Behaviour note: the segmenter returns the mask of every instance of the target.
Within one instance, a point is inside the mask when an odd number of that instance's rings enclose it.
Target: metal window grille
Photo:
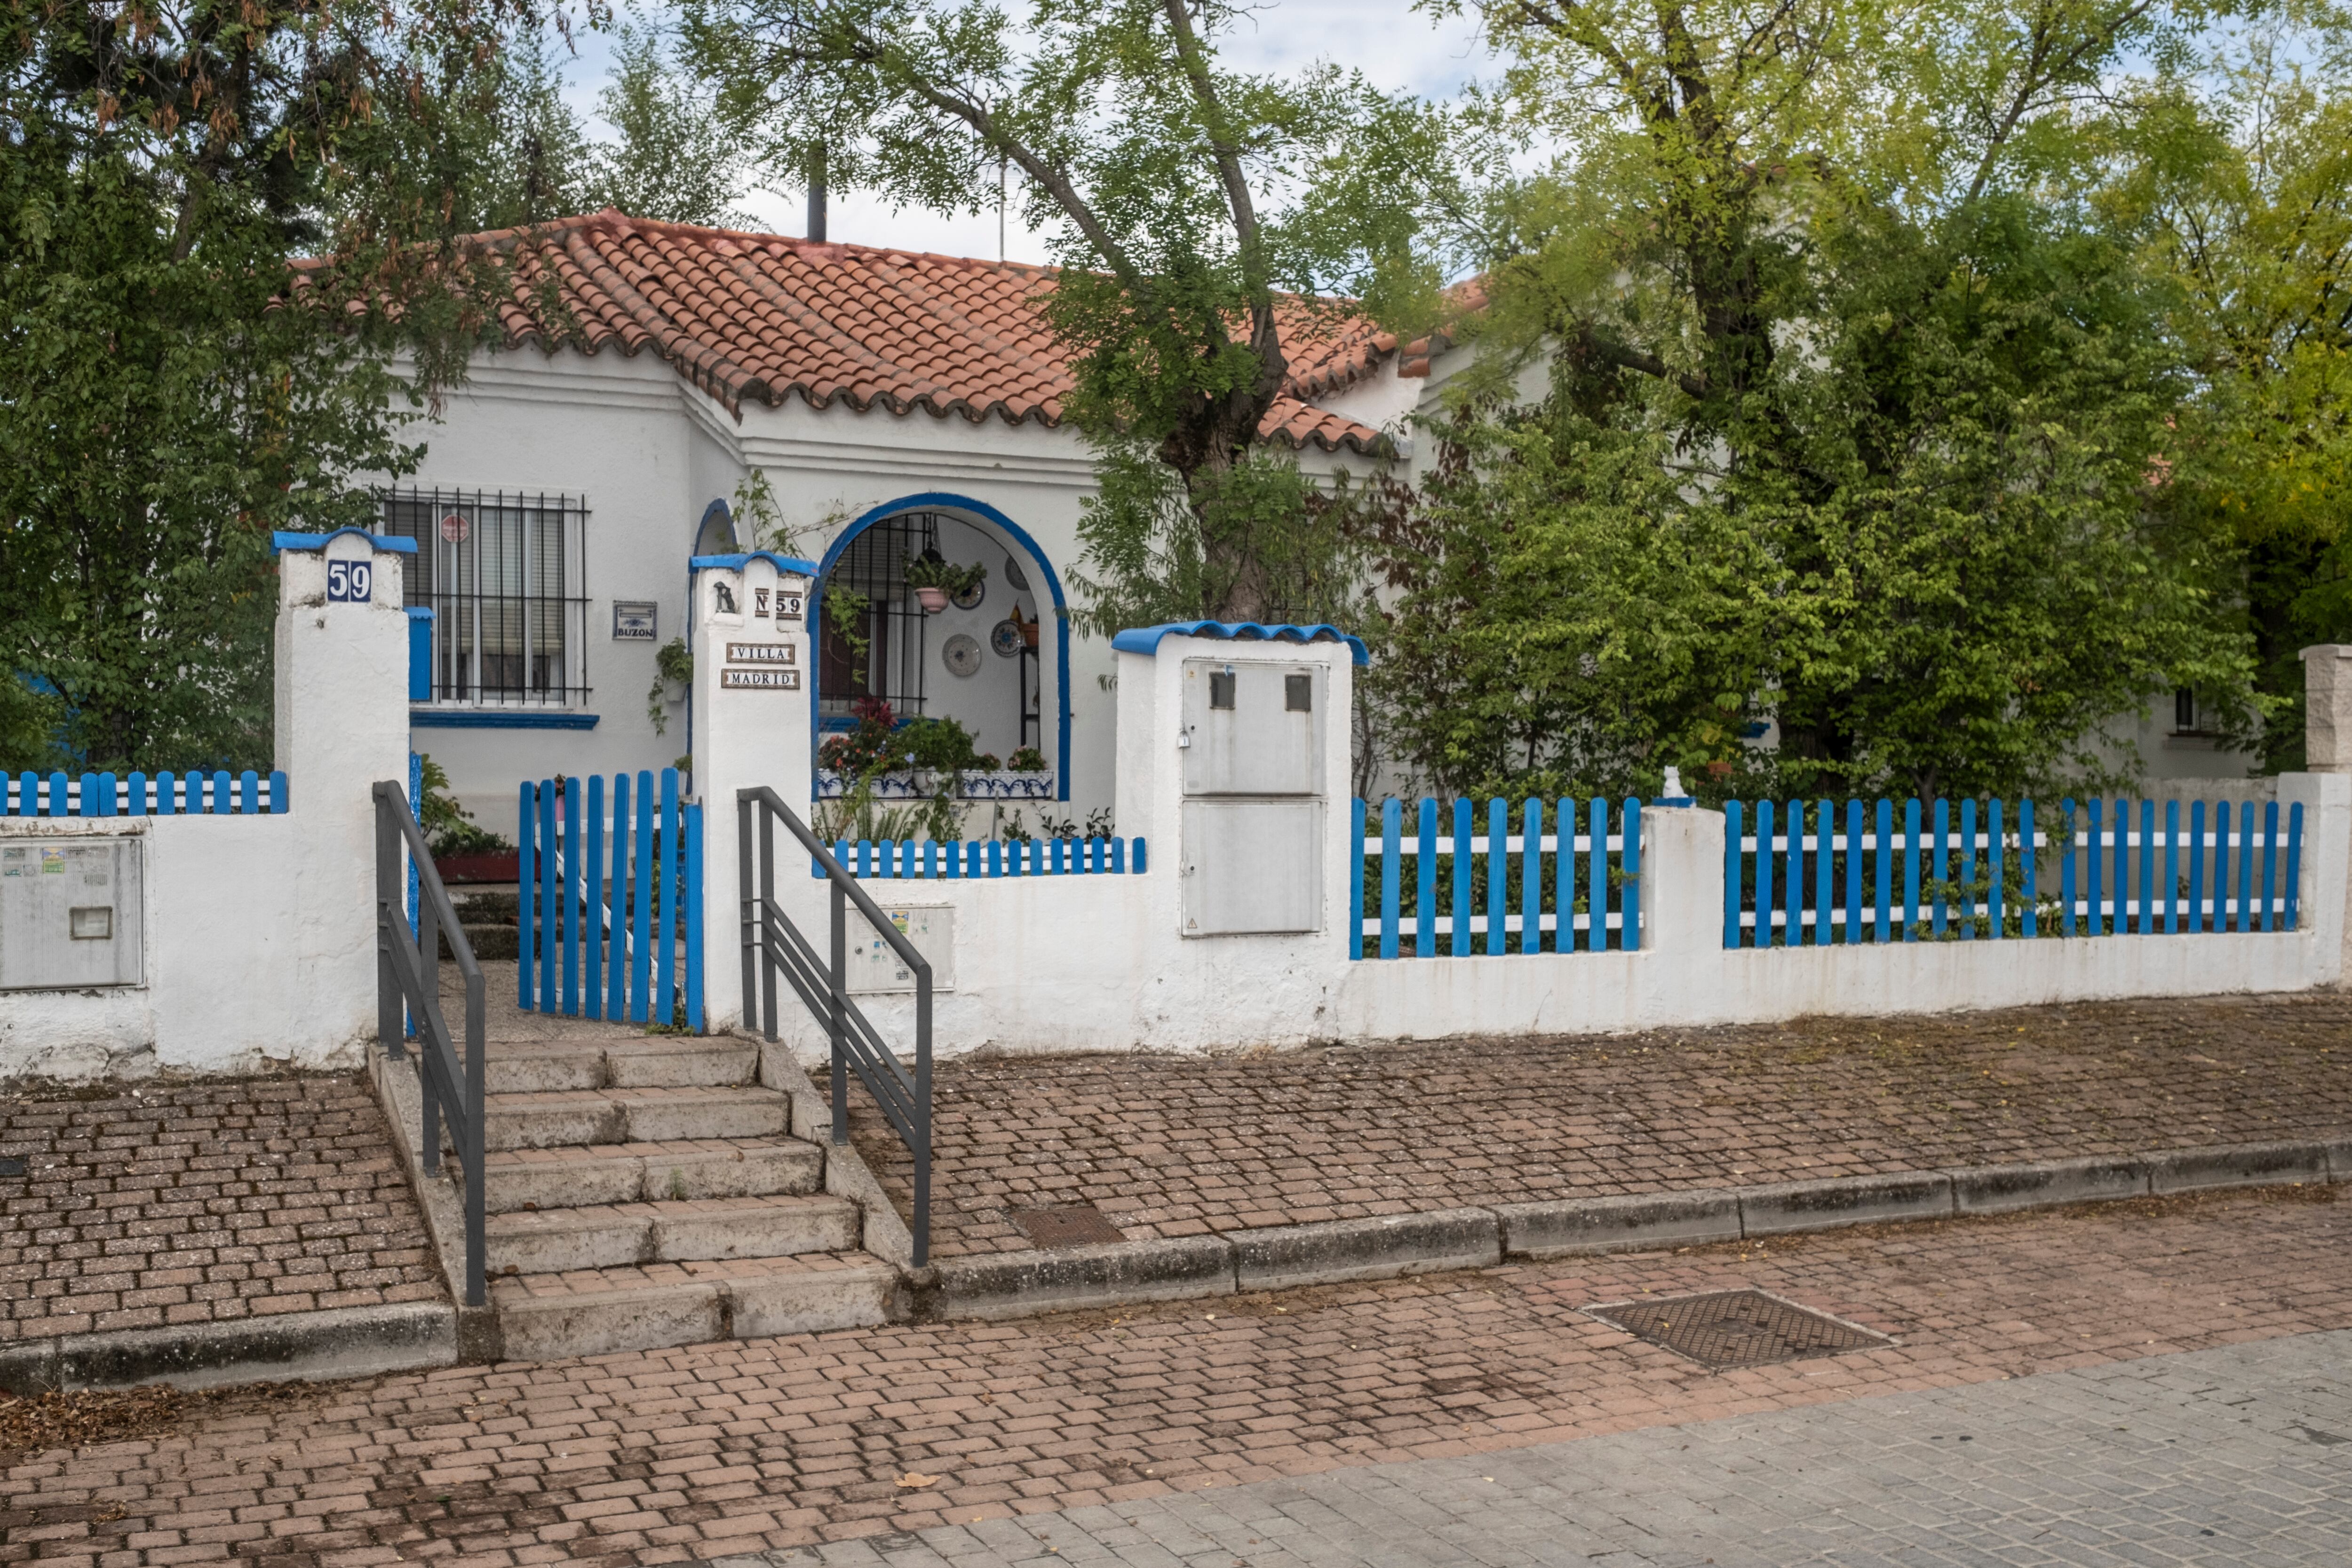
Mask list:
[[[395,489],[380,497],[382,531],[418,542],[414,577],[407,586],[407,603],[435,610],[432,668],[433,701],[487,706],[563,706],[586,700],[587,599],[584,569],[584,502],[576,497],[539,493],[434,489]]]
[[[834,623],[830,612],[824,618],[819,679],[820,712],[845,716],[858,700],[877,696],[889,703],[897,718],[919,717],[925,710],[925,617],[904,580],[905,562],[939,547],[939,514],[920,510],[880,520],[854,539],[822,584],[825,594],[852,593],[866,602],[858,628],[866,644],[862,651]]]

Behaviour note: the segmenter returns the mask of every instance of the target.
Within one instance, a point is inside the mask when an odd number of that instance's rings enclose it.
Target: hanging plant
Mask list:
[[[924,556],[907,559],[903,568],[904,578],[927,615],[943,612],[950,600],[968,594],[984,581],[988,571],[983,563],[957,566],[927,552]]]
[[[682,689],[690,684],[693,671],[693,658],[683,637],[677,637],[659,648],[656,654],[656,678],[647,692],[648,716],[657,735],[666,733],[667,725],[664,707],[667,688],[674,687]]]

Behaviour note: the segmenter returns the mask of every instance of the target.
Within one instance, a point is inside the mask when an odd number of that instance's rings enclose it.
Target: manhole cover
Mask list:
[[[1010,1211],[1013,1221],[1038,1248],[1046,1248],[1123,1242],[1127,1237],[1090,1204],[1016,1209]]]
[[[1584,1310],[1600,1321],[1716,1369],[1737,1369],[1878,1347],[1895,1342],[1888,1337],[1753,1289],[1587,1306]]]

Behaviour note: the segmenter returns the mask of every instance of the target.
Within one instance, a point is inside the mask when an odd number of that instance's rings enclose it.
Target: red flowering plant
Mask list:
[[[819,748],[819,765],[842,774],[845,780],[857,780],[904,763],[905,758],[894,745],[896,721],[892,707],[883,699],[871,696],[859,699],[851,706],[856,726],[852,731],[829,736]]]

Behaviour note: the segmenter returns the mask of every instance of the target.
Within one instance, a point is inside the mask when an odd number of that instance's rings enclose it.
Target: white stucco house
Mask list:
[[[813,565],[818,725],[847,727],[855,700],[879,695],[899,714],[954,717],[1000,759],[1035,746],[1050,765],[1027,809],[1079,823],[1114,803],[1113,658],[1107,640],[1077,636],[1067,620],[1081,509],[1095,482],[1087,444],[1060,419],[1071,377],[1033,300],[1054,285],[1050,268],[630,219],[612,211],[482,239],[517,253],[520,285],[503,312],[501,346],[479,355],[429,437],[421,470],[385,489],[383,528],[419,542],[410,603],[434,608],[431,691],[412,708],[412,746],[443,764],[460,800],[485,826],[510,835],[520,780],[668,766],[689,749],[683,691],[656,691],[656,649],[685,634],[690,559],[767,546]],[[1367,320],[1314,318],[1286,332],[1291,382],[1265,426],[1312,472],[1370,468],[1385,441],[1413,469],[1409,424],[1474,352],[1441,338],[1402,344]],[[2137,741],[2151,778],[2244,776],[2246,758],[2215,749],[2188,698],[2138,721]],[[927,617],[913,605],[900,568],[926,550],[988,571],[978,596]],[[845,587],[871,600],[862,668],[816,617],[826,588]],[[753,469],[766,476],[786,537],[749,539],[729,503]],[[571,321],[560,331],[547,319],[551,293]]]
[[[1088,447],[1059,416],[1071,378],[1032,300],[1053,281],[1042,268],[634,220],[613,211],[485,239],[520,250],[526,283],[505,310],[503,346],[479,356],[434,430],[419,473],[386,488],[383,527],[420,543],[411,602],[435,609],[432,694],[414,706],[412,744],[443,764],[461,802],[487,826],[509,834],[521,779],[667,766],[688,750],[688,707],[675,690],[651,700],[657,647],[686,633],[689,559],[767,546],[814,563],[820,588],[847,586],[872,601],[865,668],[832,637],[815,662],[820,725],[846,725],[854,700],[880,695],[899,713],[957,718],[999,758],[1036,746],[1051,764],[1045,809],[1077,821],[1113,804],[1113,660],[1107,640],[1076,636],[1066,618],[1081,508],[1094,483]],[[1311,471],[1365,467],[1430,388],[1429,344],[1403,345],[1363,320],[1303,322],[1288,335],[1292,381],[1266,426]],[[912,605],[900,567],[926,549],[988,570],[978,597],[927,617]],[[729,503],[751,469],[765,475],[788,537],[744,538]],[[547,279],[572,320],[567,335],[542,320]],[[1040,623],[1032,650],[1020,624]]]

